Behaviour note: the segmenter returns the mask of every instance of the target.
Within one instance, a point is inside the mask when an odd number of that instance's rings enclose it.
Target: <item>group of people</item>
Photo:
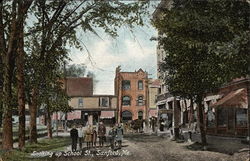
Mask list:
[[[79,145],[80,151],[82,148],[82,143],[86,141],[87,149],[89,149],[92,147],[96,148],[97,147],[96,143],[98,138],[99,142],[99,147],[103,147],[105,142],[108,140],[106,138],[108,137],[110,144],[110,145],[113,150],[117,142],[118,144],[118,148],[121,148],[123,135],[123,129],[120,123],[115,126],[111,126],[111,128],[108,133],[108,136],[106,136],[106,128],[102,121],[101,123],[100,121],[97,131],[96,128],[91,125],[87,125],[87,128],[84,130],[81,124],[76,129],[76,125],[74,125],[70,132],[70,134],[72,141],[72,151],[76,151],[77,149],[77,143],[79,140]]]

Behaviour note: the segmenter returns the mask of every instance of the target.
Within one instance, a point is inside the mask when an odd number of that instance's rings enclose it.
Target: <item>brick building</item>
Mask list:
[[[148,73],[140,69],[138,71],[132,72],[121,72],[120,67],[120,66],[116,68],[115,87],[115,96],[116,94],[118,100],[117,103],[118,110],[117,113],[118,118],[117,122],[126,121],[140,119],[144,119],[148,118]]]

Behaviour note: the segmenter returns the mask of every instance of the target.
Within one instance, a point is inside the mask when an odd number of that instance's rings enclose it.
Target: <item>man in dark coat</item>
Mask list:
[[[75,125],[74,125],[70,132],[70,134],[72,141],[72,151],[76,151],[77,150],[77,146],[78,134],[78,130],[77,130]]]
[[[98,128],[98,132],[99,142],[99,146],[102,147],[103,147],[105,139],[106,135],[105,137],[106,133],[106,128],[104,124],[102,123],[104,122],[100,122],[100,124]]]

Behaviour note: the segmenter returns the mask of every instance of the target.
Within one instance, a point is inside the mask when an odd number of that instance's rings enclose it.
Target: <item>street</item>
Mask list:
[[[232,149],[228,149],[228,152],[226,142],[220,144],[225,144],[224,149],[224,153],[215,152],[217,149],[211,145],[211,149],[208,144],[208,150],[204,151],[200,150],[199,144],[191,142],[191,143],[186,142],[178,143],[174,141],[167,137],[163,136],[150,135],[142,134],[131,134],[126,136],[123,142],[123,146],[121,150],[117,150],[118,153],[123,153],[123,156],[112,156],[100,155],[102,151],[102,153],[107,152],[111,152],[111,148],[107,147],[98,150],[99,156],[95,155],[85,155],[87,154],[85,150],[83,151],[83,155],[76,157],[61,157],[54,160],[66,160],[64,161],[71,160],[78,161],[97,160],[95,161],[102,160],[133,161],[186,161],[246,161],[249,157],[248,153],[249,153],[248,145],[244,144],[236,145],[240,143],[231,143],[231,148],[233,144],[237,149],[233,149],[234,153],[232,155]],[[91,149],[91,154],[97,154],[96,150]],[[66,150],[70,150],[70,145],[69,145]],[[125,153],[123,152],[129,152],[129,156]]]

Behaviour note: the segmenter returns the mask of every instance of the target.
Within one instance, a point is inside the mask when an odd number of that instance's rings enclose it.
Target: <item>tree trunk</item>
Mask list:
[[[2,104],[3,106],[2,102],[3,100],[2,101],[3,95],[3,76],[2,78],[3,74],[3,70],[1,69],[3,69],[3,65],[1,51],[0,52],[0,127],[2,127],[2,120],[3,108]]]
[[[248,113],[247,111],[248,115],[248,138],[247,138],[250,143],[250,67],[247,69],[249,70],[249,74],[247,78],[248,78],[247,87],[247,95],[248,109]]]
[[[6,45],[4,36],[4,32],[3,17],[2,12],[3,14],[3,3],[0,3],[0,127],[2,127],[2,123],[3,107],[2,105],[3,101],[3,70],[4,66],[3,59],[4,52],[6,52]]]
[[[18,141],[20,150],[21,149],[23,149],[25,144],[25,104],[24,79],[24,55],[25,57],[24,48],[24,42],[23,26],[24,16],[23,14],[20,21],[23,23],[20,23],[19,28],[19,38],[18,47],[17,54],[18,52],[17,61],[17,86],[18,90],[17,94],[18,96],[18,106],[19,124],[19,136]],[[19,5],[19,10],[21,10],[20,7]]]
[[[51,139],[52,139],[52,127],[51,120],[51,116],[50,111],[48,106],[47,108],[47,128],[48,138]]]
[[[178,140],[179,138],[179,133],[180,129],[179,131],[180,117],[180,111],[181,113],[180,108],[180,104],[179,104],[180,102],[175,99],[177,98],[174,98],[174,107],[173,112],[174,110],[174,117],[173,115],[174,121],[174,138]]]
[[[58,112],[56,112],[56,136],[58,136],[58,129],[59,123],[58,116]]]
[[[6,56],[4,75],[4,79],[3,96],[3,121],[2,142],[3,148],[4,150],[8,150],[13,149],[13,139],[12,122],[12,108],[11,103],[12,97],[11,84],[12,73],[10,70],[10,64],[9,60],[10,60],[8,56]]]
[[[32,91],[32,95],[31,102],[29,106],[30,116],[30,130],[29,134],[30,136],[29,140],[30,138],[30,143],[37,143],[37,124],[36,126],[37,122],[36,124],[37,112],[37,89],[33,89]]]
[[[203,110],[202,99],[200,98],[199,97],[197,101],[198,109],[198,118],[200,131],[201,137],[201,141],[203,146],[206,146],[207,144],[206,135],[204,123]]]
[[[190,101],[190,105],[189,116],[189,129],[191,127],[191,123],[193,123],[194,117],[194,113],[193,104],[193,100],[191,97]]]
[[[6,48],[4,40],[4,35],[3,33],[4,29],[2,25],[3,19],[2,13],[0,16],[1,22],[0,24],[1,26],[0,32],[1,30],[1,46],[0,46],[2,54],[2,59],[4,64],[3,77],[3,132],[2,130],[3,136],[2,141],[3,149],[5,150],[9,150],[13,149],[13,141],[12,120],[12,108],[11,104],[12,98],[12,81],[14,66],[14,52],[16,52],[17,41],[16,36],[17,38],[16,17],[16,1],[12,1],[11,22],[11,33],[9,33],[10,37],[9,35],[8,47]],[[2,4],[0,4],[1,6],[1,12],[2,10]]]
[[[67,132],[67,112],[65,112],[64,123],[64,132]]]

